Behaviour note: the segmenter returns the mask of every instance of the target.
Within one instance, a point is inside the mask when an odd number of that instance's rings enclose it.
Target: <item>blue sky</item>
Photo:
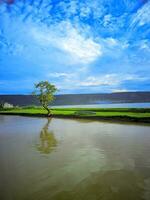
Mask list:
[[[0,94],[28,94],[32,92],[35,83],[42,80],[47,80],[56,85],[59,89],[59,93],[98,93],[128,91],[150,91],[150,1],[146,0],[69,0],[62,1],[58,0],[0,0]]]

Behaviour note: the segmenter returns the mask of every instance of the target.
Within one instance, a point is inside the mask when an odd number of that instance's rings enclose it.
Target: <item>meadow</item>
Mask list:
[[[126,121],[140,122],[149,123],[150,121],[150,108],[52,108],[51,111],[52,117],[72,118],[83,118],[99,120]],[[45,117],[47,116],[46,111],[41,107],[27,106],[29,107],[4,108],[6,109],[0,109],[0,114],[16,115],[29,116],[36,116]]]

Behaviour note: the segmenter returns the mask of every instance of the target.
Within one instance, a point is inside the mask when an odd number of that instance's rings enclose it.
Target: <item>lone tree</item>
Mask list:
[[[54,94],[57,90],[57,87],[56,89],[55,85],[52,84],[47,81],[40,81],[39,83],[35,84],[35,92],[34,90],[33,95],[35,95],[37,97],[44,109],[48,110],[47,111],[48,116],[50,116],[51,115],[50,110],[49,106],[48,108],[49,103],[53,101],[54,99]]]

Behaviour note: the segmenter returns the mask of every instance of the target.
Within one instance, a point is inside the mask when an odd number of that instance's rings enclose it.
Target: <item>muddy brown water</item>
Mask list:
[[[3,200],[137,200],[150,200],[150,126],[111,123],[85,120],[53,119],[25,117],[13,116],[0,116],[0,199]]]

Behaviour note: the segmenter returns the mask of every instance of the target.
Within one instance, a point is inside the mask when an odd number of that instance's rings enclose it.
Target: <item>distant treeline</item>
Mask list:
[[[119,93],[97,94],[69,94],[55,95],[55,99],[53,103],[53,105],[82,105],[93,104],[112,103],[138,103],[150,102],[150,92],[121,92]],[[0,102],[6,102],[14,105],[15,106],[20,106],[39,105],[39,103],[35,96],[29,95],[0,95]]]

